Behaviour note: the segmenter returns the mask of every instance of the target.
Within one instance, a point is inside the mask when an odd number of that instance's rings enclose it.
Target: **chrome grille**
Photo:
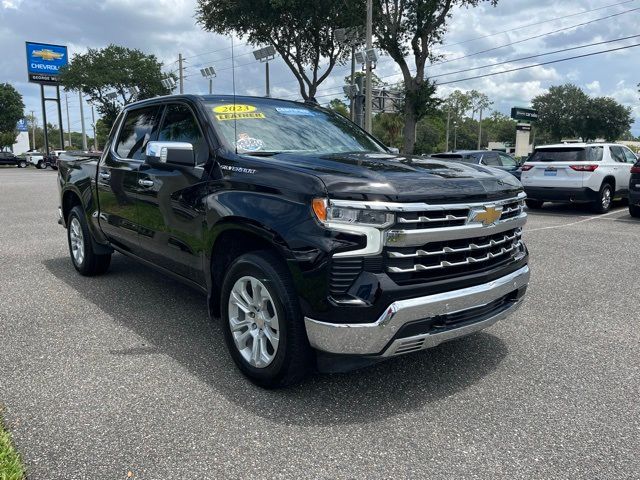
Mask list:
[[[487,236],[465,239],[433,242],[419,247],[386,247],[386,270],[395,280],[434,280],[454,274],[464,273],[468,274],[488,269],[512,261],[525,250],[522,241],[522,228],[517,228],[512,230]]]
[[[472,209],[470,205],[457,205],[453,204],[440,206],[436,205],[425,205],[426,210],[422,211],[402,211],[397,214],[396,226],[405,230],[418,229],[426,229],[448,227],[462,226],[467,223]],[[488,201],[486,205],[494,205],[502,209],[500,220],[504,220],[516,217],[522,213],[524,209],[524,197],[494,202]]]

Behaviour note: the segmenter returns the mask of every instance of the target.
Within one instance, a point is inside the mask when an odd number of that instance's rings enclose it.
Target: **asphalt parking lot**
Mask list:
[[[585,208],[554,206],[530,214],[525,237],[531,253],[532,280],[526,303],[516,315],[479,334],[350,374],[316,376],[288,390],[264,391],[248,383],[231,364],[218,327],[207,320],[204,296],[115,254],[109,274],[96,278],[79,277],[69,261],[64,230],[56,224],[57,195],[55,172],[0,167],[0,406],[32,479],[126,479],[129,471],[138,479],[209,478],[600,478],[640,478],[640,346],[638,267],[639,224],[620,205],[607,215],[595,217]]]

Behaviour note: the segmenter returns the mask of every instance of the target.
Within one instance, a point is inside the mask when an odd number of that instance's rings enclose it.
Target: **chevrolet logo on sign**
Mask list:
[[[32,52],[33,57],[38,57],[43,59],[41,60],[49,61],[58,60],[65,56],[61,53],[55,52],[49,49],[42,49],[40,50],[36,50]]]
[[[501,207],[488,206],[483,209],[475,209],[470,212],[469,223],[482,223],[486,227],[494,225],[501,217],[503,208]]]

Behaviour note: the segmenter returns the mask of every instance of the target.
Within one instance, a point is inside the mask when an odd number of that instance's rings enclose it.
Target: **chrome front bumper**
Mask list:
[[[522,300],[514,301],[494,315],[471,324],[437,333],[428,333],[392,340],[401,327],[410,322],[464,311],[484,306],[505,296],[527,285],[529,281],[529,267],[525,266],[517,271],[488,283],[453,291],[411,299],[393,302],[376,322],[363,324],[335,324],[305,318],[305,325],[310,343],[315,349],[337,354],[370,355],[386,357],[433,347],[445,341],[460,337],[486,328],[515,311],[521,305]]]

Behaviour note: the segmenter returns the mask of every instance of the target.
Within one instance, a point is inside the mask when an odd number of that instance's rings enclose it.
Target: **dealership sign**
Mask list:
[[[60,69],[68,64],[67,46],[44,44],[30,42],[26,42],[26,50],[29,82],[45,84],[57,84]]]
[[[533,109],[524,108],[516,107],[511,108],[511,118],[516,120],[525,121],[536,121],[538,118],[538,111]]]

